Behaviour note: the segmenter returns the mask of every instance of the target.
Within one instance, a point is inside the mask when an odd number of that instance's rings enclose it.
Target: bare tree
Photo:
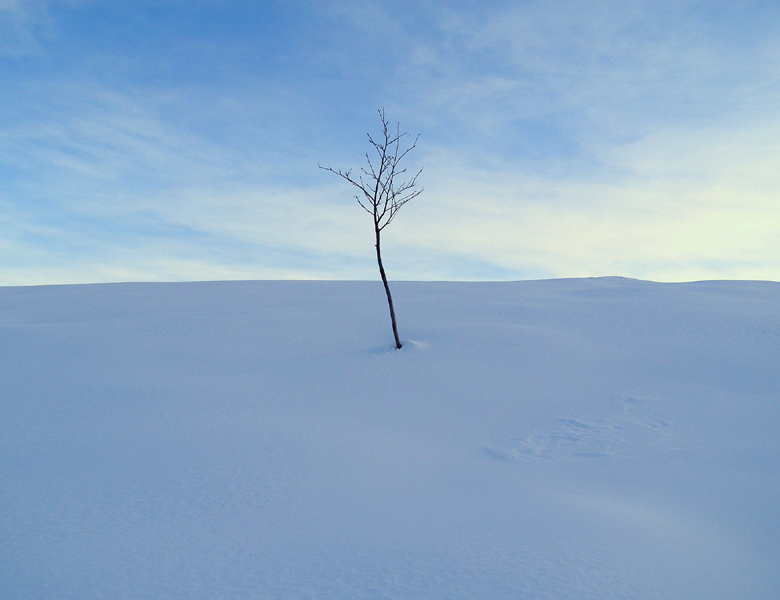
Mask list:
[[[380,109],[378,113],[382,124],[382,136],[376,140],[367,134],[369,143],[377,154],[373,161],[370,152],[366,152],[367,168],[360,168],[360,174],[355,178],[350,170],[344,171],[318,165],[323,169],[333,173],[344,179],[358,189],[360,193],[355,196],[360,206],[373,217],[376,254],[381,278],[384,286],[388,302],[396,348],[400,349],[402,345],[399,338],[393,302],[382,260],[380,239],[381,233],[393,220],[402,206],[423,192],[422,188],[415,190],[416,182],[422,170],[406,181],[396,180],[407,171],[399,167],[399,163],[416,145],[419,134],[408,147],[402,146],[402,141],[409,133],[400,133],[400,124],[396,124],[395,132],[391,129],[385,115],[384,109]]]

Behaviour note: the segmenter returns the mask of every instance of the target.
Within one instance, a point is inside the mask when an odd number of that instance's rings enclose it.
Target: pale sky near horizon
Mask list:
[[[420,140],[408,167],[425,167],[420,181],[426,192],[403,209],[383,239],[390,279],[497,280],[615,275],[662,281],[706,279],[780,279],[780,2],[558,1],[202,1],[0,0],[0,285],[92,282],[234,279],[376,279],[370,218],[357,205],[347,184],[316,166],[361,167],[368,132],[377,132],[377,107]]]

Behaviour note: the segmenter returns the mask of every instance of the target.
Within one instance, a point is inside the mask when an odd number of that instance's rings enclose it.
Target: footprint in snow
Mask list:
[[[505,460],[516,461],[539,460],[566,461],[613,458],[631,458],[659,453],[669,449],[673,427],[669,421],[655,417],[650,411],[646,401],[640,401],[634,398],[623,398],[621,411],[607,419],[591,420],[567,417],[559,418],[554,428],[525,435],[510,437],[496,447],[486,449],[489,455]]]

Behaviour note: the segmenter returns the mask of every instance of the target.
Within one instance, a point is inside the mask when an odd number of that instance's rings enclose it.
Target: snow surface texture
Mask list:
[[[403,350],[394,351],[381,284],[368,282],[241,282],[0,288],[0,597],[46,599],[191,599],[202,598],[325,599],[780,599],[780,284],[755,282],[664,284],[605,278],[507,283],[394,283]]]

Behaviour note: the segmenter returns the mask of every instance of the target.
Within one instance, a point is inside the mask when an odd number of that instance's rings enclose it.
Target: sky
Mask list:
[[[777,1],[425,1],[206,1],[0,0],[0,285],[234,279],[376,279],[371,218],[358,207],[348,184],[317,166],[360,169],[368,149],[366,133],[378,134],[378,109],[420,141],[407,158],[410,171],[422,167],[423,194],[405,206],[383,236],[383,253],[390,280],[505,280],[615,275],[660,281],[715,279],[780,279],[780,9]]]

